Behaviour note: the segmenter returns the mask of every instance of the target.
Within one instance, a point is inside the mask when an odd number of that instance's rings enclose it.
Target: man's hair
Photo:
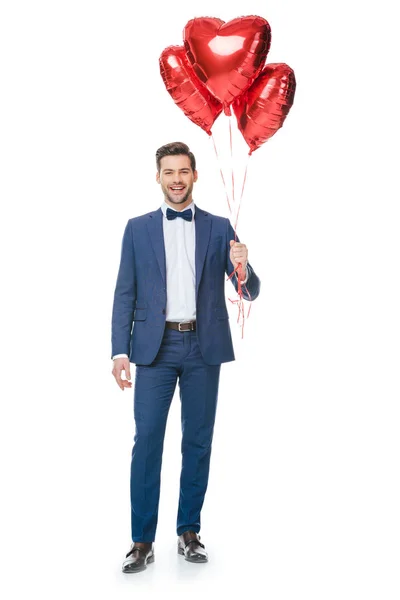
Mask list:
[[[185,143],[179,142],[174,142],[161,146],[156,152],[156,159],[157,169],[160,173],[161,165],[161,160],[164,156],[177,155],[185,155],[189,157],[191,165],[192,170],[195,171],[196,167],[196,160],[193,154]]]

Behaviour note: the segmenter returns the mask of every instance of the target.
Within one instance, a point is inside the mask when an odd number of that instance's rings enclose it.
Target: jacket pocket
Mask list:
[[[218,320],[223,319],[229,319],[229,315],[226,307],[216,307],[215,310],[216,317]]]
[[[136,321],[141,321],[146,320],[147,316],[147,308],[143,307],[144,308],[138,307],[136,307],[134,311],[133,320]]]
[[[223,240],[223,237],[220,235],[217,236],[212,238],[209,243],[210,246],[217,245],[221,245]]]

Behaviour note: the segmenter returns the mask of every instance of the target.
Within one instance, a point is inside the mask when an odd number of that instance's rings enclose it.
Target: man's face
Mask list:
[[[177,210],[182,210],[192,202],[192,195],[193,185],[197,180],[197,170],[193,171],[191,167],[190,158],[184,155],[163,156],[160,162],[160,173],[157,172],[156,179],[161,186],[166,202],[171,206]]]

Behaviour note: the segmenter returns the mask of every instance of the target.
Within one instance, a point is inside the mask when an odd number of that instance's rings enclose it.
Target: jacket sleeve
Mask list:
[[[242,284],[243,298],[246,300],[254,300],[258,297],[260,290],[260,280],[249,262],[247,264],[247,271],[248,275],[246,284]],[[235,239],[235,232],[228,218],[227,221],[227,260],[225,269],[228,276],[235,270],[232,262],[230,259],[230,241]],[[234,274],[231,279],[231,281],[234,286],[236,291],[238,291],[238,279]],[[236,234],[236,241],[240,242],[239,238]]]
[[[136,301],[136,280],[132,226],[131,219],[127,224],[123,235],[120,260],[120,264],[115,288],[112,315],[112,347],[111,358],[117,354],[127,354],[129,357],[130,347],[130,341],[134,312]]]

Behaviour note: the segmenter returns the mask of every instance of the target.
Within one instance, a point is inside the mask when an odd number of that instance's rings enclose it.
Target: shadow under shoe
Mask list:
[[[148,564],[154,562],[154,550],[153,543],[143,543],[133,542],[122,565],[122,571],[125,573],[133,573],[142,571],[146,569]]]

